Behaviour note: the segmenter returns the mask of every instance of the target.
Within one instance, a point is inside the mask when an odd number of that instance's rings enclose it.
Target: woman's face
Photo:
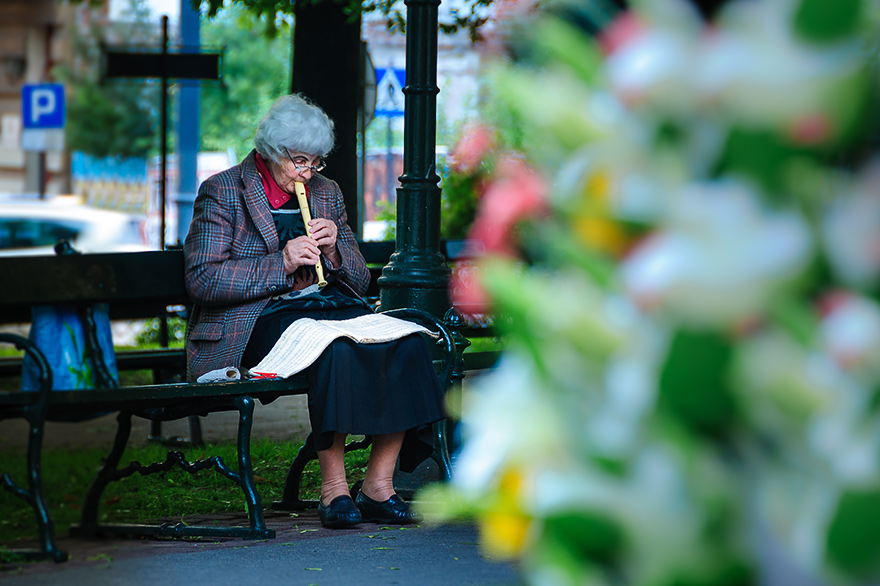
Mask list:
[[[288,161],[283,161],[272,170],[275,181],[284,191],[290,194],[295,194],[294,185],[297,182],[307,183],[313,176],[317,172],[321,171],[324,167],[324,161],[320,156],[288,151],[284,149],[288,157]]]

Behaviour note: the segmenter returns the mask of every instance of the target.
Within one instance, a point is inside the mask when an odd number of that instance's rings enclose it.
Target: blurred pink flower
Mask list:
[[[817,309],[819,314],[822,319],[827,318],[833,312],[848,303],[852,297],[852,293],[842,289],[836,289],[822,295],[817,301]]]
[[[496,0],[493,9],[495,13],[493,19],[497,22],[501,23],[524,18],[533,13],[536,9],[538,4],[538,0]]]
[[[508,158],[500,162],[496,174],[496,179],[490,184],[481,200],[477,216],[471,228],[470,239],[478,244],[486,253],[512,257],[517,256],[517,245],[514,229],[517,223],[527,218],[542,214],[546,209],[546,185],[543,179],[532,169],[519,159]]]
[[[814,113],[816,114],[802,116],[793,121],[789,130],[792,139],[799,145],[816,145],[820,144],[830,137],[832,130],[832,122],[826,114],[822,113]]]
[[[494,133],[490,128],[484,125],[477,125],[465,133],[459,140],[451,152],[451,168],[455,171],[462,174],[469,174],[475,171],[494,147],[496,143]]]
[[[628,44],[636,38],[642,35],[645,30],[645,25],[633,12],[626,12],[619,16],[608,26],[604,29],[598,39],[600,48],[607,56],[620,47]]]
[[[470,230],[470,256],[475,259],[487,255],[507,257],[517,257],[518,244],[514,229],[521,220],[543,214],[547,210],[546,196],[547,189],[544,180],[532,169],[520,159],[508,158],[499,162],[495,178],[488,186],[480,202],[477,216]],[[490,298],[480,279],[479,266],[472,263],[464,263],[454,267],[450,282],[450,295],[453,305],[465,315],[487,314],[490,304]]]
[[[489,306],[489,297],[481,282],[477,266],[469,262],[459,263],[453,268],[449,286],[450,297],[453,306],[459,310],[462,314],[470,316],[487,313]]]

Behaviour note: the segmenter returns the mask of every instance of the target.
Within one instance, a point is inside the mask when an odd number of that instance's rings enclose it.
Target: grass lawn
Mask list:
[[[137,523],[165,517],[180,517],[185,521],[185,515],[247,510],[242,493],[235,484],[213,469],[191,474],[176,467],[169,471],[146,476],[137,474],[109,485],[102,496],[99,512],[103,521]],[[72,449],[43,450],[42,468],[47,503],[58,535],[66,534],[71,524],[78,522],[86,492],[106,453],[103,449]],[[264,505],[280,499],[287,471],[301,444],[260,440],[252,443],[251,451],[256,481]],[[37,527],[33,512],[27,503],[6,490],[0,490],[0,543],[7,543],[22,538],[36,538]],[[235,446],[231,443],[201,448],[180,448],[190,462],[203,457],[221,456],[226,463],[236,468]],[[10,472],[17,483],[26,483],[24,450],[0,453],[0,471]],[[164,461],[168,448],[160,445],[149,445],[144,447],[127,449],[121,465],[135,459],[144,465],[157,461]],[[320,481],[317,460],[307,465],[302,482],[302,498],[317,499]],[[362,478],[369,450],[359,450],[345,455],[351,483]]]

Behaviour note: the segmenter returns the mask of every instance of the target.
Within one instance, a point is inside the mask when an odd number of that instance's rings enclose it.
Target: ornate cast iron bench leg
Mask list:
[[[85,499],[80,524],[71,527],[71,534],[77,536],[93,535],[99,532],[98,511],[100,497],[107,485],[118,478],[118,466],[127,444],[131,430],[131,413],[121,412],[117,416],[117,431],[114,439],[114,443],[101,469],[90,487]]]
[[[250,455],[250,440],[255,402],[251,397],[239,396],[236,400],[240,416],[237,446],[239,465],[239,474],[235,477],[226,472],[223,473],[238,482],[244,492],[249,514],[251,533],[250,537],[254,539],[275,537],[275,531],[266,528],[260,496],[257,490],[253,474],[252,463]]]
[[[51,560],[59,562],[68,560],[68,554],[56,547],[55,540],[54,523],[48,511],[43,490],[41,455],[47,409],[47,400],[52,384],[51,371],[42,353],[26,339],[15,334],[0,333],[0,341],[12,343],[18,348],[26,350],[36,362],[40,373],[41,394],[34,404],[24,407],[24,416],[29,426],[29,433],[27,455],[27,468],[28,486],[27,490],[19,486],[8,473],[1,474],[0,481],[3,487],[25,501],[32,507],[37,520],[40,544],[40,550],[9,550],[5,551],[19,559],[30,560]]]
[[[451,424],[449,419],[444,419],[433,424],[434,438],[435,447],[431,457],[438,465],[442,481],[450,481],[452,477],[452,469],[449,446],[450,445],[449,434],[449,428]]]
[[[81,526],[71,528],[71,534],[84,535],[106,534],[175,537],[206,537],[264,539],[275,537],[275,530],[266,528],[260,497],[255,484],[250,453],[250,440],[255,402],[250,396],[239,396],[216,403],[226,409],[233,408],[239,410],[239,424],[237,442],[238,471],[230,469],[220,457],[213,457],[190,463],[180,451],[169,451],[166,460],[145,466],[134,460],[121,470],[118,466],[131,432],[131,413],[121,412],[118,417],[119,424],[114,445],[109,456],[90,489],[84,506]],[[250,527],[228,526],[200,526],[167,523],[159,525],[103,525],[98,523],[98,507],[101,494],[109,482],[130,476],[136,473],[144,476],[157,472],[167,471],[177,466],[188,472],[195,473],[212,467],[241,487],[248,509]]]
[[[67,553],[56,548],[55,542],[54,523],[48,511],[43,490],[41,463],[42,442],[44,433],[45,411],[45,406],[35,405],[28,408],[26,419],[29,425],[29,436],[27,454],[28,491],[23,489],[15,483],[9,474],[3,474],[0,478],[4,488],[10,491],[30,504],[35,514],[38,526],[40,545],[40,550],[8,550],[7,552],[20,559],[29,560],[39,560],[50,559],[57,562],[67,561],[68,557]]]
[[[302,474],[306,465],[311,461],[317,458],[317,453],[314,447],[313,435],[311,431],[292,462],[287,474],[282,494],[282,500],[274,502],[271,506],[272,510],[291,511],[299,511],[317,507],[317,503],[313,501],[305,501],[300,499],[300,490]]]

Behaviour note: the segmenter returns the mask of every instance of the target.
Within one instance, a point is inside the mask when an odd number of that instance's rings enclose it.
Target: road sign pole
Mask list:
[[[200,111],[200,87],[197,81],[180,80],[177,100],[176,133],[177,171],[178,181],[172,197],[177,213],[176,239],[178,244],[184,243],[193,215],[193,207],[198,188],[199,115]],[[200,11],[193,8],[190,0],[180,0],[180,24],[181,52],[185,54],[197,54],[200,41]],[[176,237],[172,232],[171,241]]]
[[[46,151],[43,150],[38,153],[37,163],[38,181],[38,197],[42,200],[46,198],[47,184],[47,160]]]
[[[395,193],[394,162],[392,147],[393,136],[392,127],[392,117],[388,116],[386,120],[386,183],[388,202],[390,203],[397,198],[393,198]]]
[[[162,66],[163,74],[161,78],[161,104],[160,109],[161,131],[161,160],[159,194],[160,228],[159,232],[160,240],[159,246],[161,250],[165,250],[166,242],[166,207],[167,185],[167,130],[168,122],[167,118],[168,102],[168,78],[166,74],[166,60],[168,52],[168,15],[162,15]]]
[[[22,133],[22,148],[26,151],[35,151],[37,156],[30,160],[35,161],[36,173],[28,172],[27,185],[36,185],[39,199],[45,199],[47,190],[47,173],[46,150],[64,150],[65,103],[64,88],[62,84],[26,84],[22,89],[22,118],[24,127]],[[29,165],[29,169],[34,169]]]

